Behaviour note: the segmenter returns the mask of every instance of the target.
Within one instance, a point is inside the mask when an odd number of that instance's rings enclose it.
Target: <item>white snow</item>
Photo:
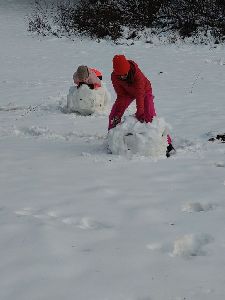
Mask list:
[[[159,45],[147,44],[140,41],[132,45],[113,45],[107,42],[99,42],[37,37],[27,34],[24,18],[30,8],[29,3],[13,0],[0,2],[0,177],[0,300],[60,300],[64,299],[97,300],[223,300],[225,296],[225,203],[225,144],[207,142],[210,137],[224,131],[225,117],[225,50],[224,46]],[[157,114],[172,126],[171,134],[177,154],[169,158],[154,160],[150,157],[109,154],[107,150],[107,136],[108,114],[115,98],[110,79],[113,55],[121,53],[136,61],[152,83]],[[72,83],[72,74],[81,63],[102,70],[105,84],[113,99],[104,113],[82,116],[75,113],[65,114],[63,109],[67,102],[67,94]],[[134,103],[129,109],[125,116],[135,114]]]

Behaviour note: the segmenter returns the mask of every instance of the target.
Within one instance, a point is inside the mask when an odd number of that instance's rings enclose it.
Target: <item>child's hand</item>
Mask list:
[[[109,130],[117,126],[117,124],[119,124],[121,120],[122,119],[117,116],[116,116],[111,119],[110,120],[108,130]]]
[[[117,124],[121,123],[120,122],[120,118],[117,116],[115,116],[112,120],[112,122],[113,128],[117,126]]]

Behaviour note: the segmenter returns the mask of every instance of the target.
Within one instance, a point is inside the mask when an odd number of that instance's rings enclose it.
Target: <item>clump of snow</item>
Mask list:
[[[145,247],[147,247],[147,249],[155,251],[156,250],[161,250],[162,248],[162,247],[161,243],[151,243],[153,244],[149,244]]]
[[[207,234],[191,234],[189,235],[184,235],[183,237],[179,238],[174,242],[174,246],[172,255],[175,256],[180,256],[188,258],[189,257],[195,256],[204,255],[205,253],[202,248],[206,245],[212,241],[212,237]]]
[[[79,228],[84,230],[93,229],[98,229],[103,226],[98,222],[94,220],[89,218],[90,217],[83,217],[78,225]]]
[[[162,156],[165,157],[166,152],[168,143],[167,142],[168,126],[165,121],[161,118],[155,117],[152,123],[140,123],[134,116],[129,116],[120,124],[119,124],[114,128],[109,131],[108,136],[108,146],[110,150],[113,154],[125,155],[129,153],[136,154],[158,158]]]
[[[182,211],[185,212],[199,212],[208,211],[213,209],[213,205],[209,203],[207,203],[203,204],[198,202],[194,202],[192,203],[187,203],[183,206]]]
[[[21,216],[29,216],[33,213],[32,212],[31,208],[24,208],[24,209],[16,211],[15,212],[16,215]]]
[[[225,167],[225,162],[221,162],[223,161],[219,162],[216,162],[215,165],[217,167]]]
[[[105,110],[110,99],[110,95],[105,86],[103,86],[97,89],[91,89],[86,85],[82,85],[79,89],[75,86],[70,87],[69,92],[67,96],[67,104],[66,111],[69,112],[77,112],[81,114],[82,115],[90,115],[96,112],[102,112]]]

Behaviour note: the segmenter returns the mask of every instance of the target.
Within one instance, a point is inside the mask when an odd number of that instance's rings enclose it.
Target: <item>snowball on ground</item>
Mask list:
[[[127,153],[138,154],[144,156],[158,157],[165,156],[168,144],[167,142],[168,126],[165,121],[161,118],[155,117],[152,123],[140,123],[134,116],[130,116],[125,118],[123,122],[119,124],[114,128],[109,131],[108,136],[108,146],[110,150],[113,154],[126,155]]]
[[[105,110],[110,98],[110,95],[105,86],[103,86],[97,89],[91,89],[86,85],[82,85],[79,89],[75,86],[70,87],[69,92],[67,96],[67,112],[77,112],[81,114],[82,115],[90,115],[96,112],[102,112]]]

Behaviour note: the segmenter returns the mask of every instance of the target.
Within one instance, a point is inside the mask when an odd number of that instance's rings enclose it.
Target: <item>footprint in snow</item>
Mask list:
[[[66,224],[67,225],[77,225],[79,222],[77,218],[71,217],[67,217],[62,219],[62,223]]]
[[[72,217],[68,217],[60,218],[56,212],[54,211],[48,211],[43,213],[41,210],[36,211],[31,208],[23,208],[23,209],[16,211],[15,212],[16,215],[20,217],[26,217],[30,216],[36,219],[42,220],[42,222],[50,222],[48,221],[58,222],[65,223],[63,224],[74,226],[83,230],[96,230],[107,229],[111,228],[111,226],[107,224],[100,222],[88,217],[82,217],[82,218],[74,216]]]
[[[39,212],[41,211],[36,211],[31,208],[28,207],[14,212],[18,216],[32,216],[33,218],[42,219],[54,219],[58,217],[57,213],[53,211],[51,211],[44,213]]]
[[[88,217],[84,217],[80,219],[81,218],[73,217],[67,217],[63,219],[62,218],[62,223],[63,223],[67,225],[74,225],[79,228],[83,230],[92,230],[107,229],[112,227],[108,225],[95,220]]]
[[[225,162],[215,162],[215,166],[218,167],[225,167]]]
[[[202,248],[213,241],[213,239],[210,235],[201,233],[203,234],[193,234],[185,235],[177,239],[172,243],[155,243],[149,244],[147,245],[147,249],[163,253],[166,253],[173,257],[192,258],[190,257],[198,256],[202,256],[207,254],[207,252]]]
[[[45,220],[49,220],[58,218],[58,217],[57,213],[53,211],[48,211],[50,212],[42,213],[37,213],[32,216],[35,218]]]
[[[32,213],[32,209],[30,208],[23,208],[23,209],[16,211],[15,212],[16,215],[19,216],[30,216],[34,213]]]
[[[79,228],[85,230],[93,229],[97,229],[98,227],[98,223],[95,221],[87,217],[83,217],[80,221],[78,225]]]
[[[163,253],[170,253],[172,249],[172,248],[171,244],[166,242],[162,243],[154,242],[156,243],[151,243],[146,246],[147,249],[153,251],[157,251]]]
[[[206,212],[212,210],[214,208],[212,204],[208,203],[203,203],[205,204],[198,202],[194,202],[190,203],[187,203],[183,206],[182,211],[185,212],[190,212],[188,213],[197,212]]]
[[[173,246],[173,250],[171,254],[172,257],[179,256],[185,258],[190,258],[194,256],[199,256],[206,255],[206,251],[202,248],[213,241],[213,239],[210,235],[206,234],[189,234],[179,238],[174,242]]]
[[[38,138],[53,139],[57,139],[64,140],[67,138],[65,136],[58,134],[50,130],[50,129],[37,126],[30,126],[32,127],[18,128],[14,128],[14,132],[16,136],[20,136]]]

